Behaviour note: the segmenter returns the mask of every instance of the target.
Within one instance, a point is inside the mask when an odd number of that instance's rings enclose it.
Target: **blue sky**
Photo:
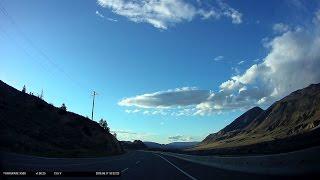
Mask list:
[[[90,117],[91,112],[92,90],[96,90],[99,94],[96,99],[95,120],[106,119],[112,131],[117,132],[119,138],[123,140],[138,139],[163,143],[174,141],[199,141],[209,134],[218,131],[246,110],[257,105],[265,108],[273,102],[295,90],[320,81],[319,67],[320,47],[319,27],[320,21],[320,5],[318,1],[248,1],[191,1],[181,0],[173,1],[167,0],[147,1],[115,0],[83,1],[79,2],[62,0],[31,0],[27,1],[5,0],[0,3],[0,79],[20,90],[24,84],[29,92],[40,93],[43,88],[45,101],[58,106],[65,102],[69,110]]]

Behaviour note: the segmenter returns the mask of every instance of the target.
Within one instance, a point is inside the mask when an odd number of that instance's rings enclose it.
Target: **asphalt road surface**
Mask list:
[[[260,179],[258,180],[267,179],[282,179],[315,179],[317,178],[310,175],[305,175],[297,177],[287,176],[272,176],[257,174],[252,174],[220,169],[183,160],[173,157],[152,152],[136,151],[131,151],[122,155],[109,157],[93,158],[47,158],[6,153],[1,153],[1,171],[95,171],[120,171],[120,177],[110,177],[112,179],[139,179],[155,180],[160,179],[171,180],[197,180],[230,179]],[[102,179],[107,179],[108,177],[99,178],[87,177],[78,177],[74,178],[58,177],[47,178],[41,177],[25,178],[24,179]],[[8,179],[23,179],[21,178],[10,178]]]

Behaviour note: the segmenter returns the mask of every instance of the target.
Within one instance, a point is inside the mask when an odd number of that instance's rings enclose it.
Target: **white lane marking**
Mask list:
[[[136,164],[140,163],[140,161],[137,161]]]
[[[184,171],[175,165],[165,158],[161,156],[158,154],[152,153],[158,156],[173,166],[181,172],[187,176],[191,179],[193,180],[197,180],[197,179]]]
[[[129,169],[130,168],[126,168],[122,170],[121,169],[121,173],[123,173]]]

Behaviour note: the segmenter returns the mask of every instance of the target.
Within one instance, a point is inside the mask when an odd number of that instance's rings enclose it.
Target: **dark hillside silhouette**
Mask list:
[[[1,81],[0,82],[0,138],[1,142],[0,149],[3,151],[23,153],[48,156],[93,156],[118,154],[122,152],[121,145],[113,135],[106,131],[96,122],[75,113],[68,112],[65,105],[60,108],[57,108],[49,104],[38,97],[22,93]]]
[[[129,141],[120,141],[120,142],[124,148],[125,149],[132,150],[145,149],[148,147],[140,140],[134,140],[133,142]]]

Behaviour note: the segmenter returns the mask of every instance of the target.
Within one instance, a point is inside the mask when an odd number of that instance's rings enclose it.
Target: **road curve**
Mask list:
[[[117,171],[121,172],[121,177],[113,177],[110,179],[142,179],[155,180],[160,179],[171,180],[191,180],[234,179],[257,179],[261,180],[266,179],[273,179],[271,180],[280,179],[299,179],[303,178],[312,179],[312,175],[301,177],[270,176],[264,175],[252,174],[220,169],[191,162],[162,154],[140,151],[130,151],[122,155],[109,157],[91,158],[47,158],[7,153],[1,153],[1,171]],[[93,177],[87,178],[83,177],[71,178],[62,177],[44,178],[40,179],[93,179]],[[95,178],[96,179],[106,179],[106,177],[100,178]],[[17,178],[9,178],[12,179],[19,179]]]

